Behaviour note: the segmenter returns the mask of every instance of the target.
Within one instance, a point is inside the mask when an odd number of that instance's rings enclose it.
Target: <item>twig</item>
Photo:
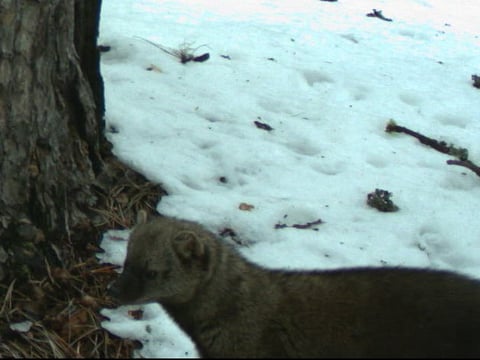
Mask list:
[[[319,219],[309,222],[304,223],[306,224],[296,224],[288,225],[284,223],[279,223],[275,224],[274,228],[277,229],[281,229],[289,227],[291,228],[304,229],[312,229],[316,231],[319,229],[313,226],[323,224],[323,220]]]
[[[463,161],[468,159],[468,150],[463,148],[457,148],[451,144],[449,145],[445,142],[436,140],[423,135],[419,133],[402,126],[397,125],[393,120],[390,120],[386,127],[385,132],[395,132],[404,133],[414,137],[418,139],[421,143],[431,147],[440,152],[454,156]]]
[[[465,167],[471,170],[477,174],[479,177],[480,175],[480,167],[476,165],[469,160],[447,160],[447,164],[452,165],[456,165]]]
[[[445,153],[452,156],[454,156],[459,160],[447,160],[447,164],[452,165],[456,165],[465,167],[471,170],[479,176],[480,176],[480,167],[474,164],[472,161],[468,160],[468,150],[464,148],[458,148],[451,144],[447,145],[444,141],[439,141],[425,136],[419,133],[402,126],[397,125],[393,120],[390,120],[386,127],[385,132],[395,132],[404,133],[417,138],[420,142],[433,148],[440,152]]]

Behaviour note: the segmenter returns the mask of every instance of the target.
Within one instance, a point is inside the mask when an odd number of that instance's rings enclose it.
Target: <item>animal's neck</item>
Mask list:
[[[268,271],[248,262],[243,258],[226,248],[221,248],[211,254],[212,267],[210,275],[198,288],[193,298],[188,302],[181,304],[162,304],[178,324],[188,333],[194,337],[206,328],[215,327],[233,317],[238,317],[239,313],[247,311],[254,303],[258,308],[259,294],[268,287]]]

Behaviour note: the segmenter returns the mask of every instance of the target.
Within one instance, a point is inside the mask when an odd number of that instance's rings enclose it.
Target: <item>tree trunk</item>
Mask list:
[[[86,356],[91,357],[130,356],[134,345],[127,340],[115,339],[100,327],[101,318],[95,311],[111,302],[104,294],[106,286],[116,274],[112,267],[99,265],[95,258],[96,244],[105,228],[131,227],[138,211],[152,212],[163,191],[160,186],[149,182],[142,176],[119,163],[111,154],[111,144],[104,138],[104,96],[97,45],[101,0],[0,0],[0,334],[0,357]],[[34,323],[26,335],[12,334],[9,324],[13,321],[21,322],[28,319]]]
[[[111,187],[116,185],[120,177],[139,180],[132,186],[138,189],[144,178],[119,164],[111,155],[111,146],[104,136],[104,101],[97,40],[101,0],[50,0],[46,1],[0,0],[0,281],[27,279],[46,273],[46,264],[65,267],[65,252],[72,252],[76,241],[91,242],[92,233],[85,233],[103,221],[97,218],[106,211],[92,211],[109,205],[114,212],[119,208],[107,199]],[[147,191],[144,195],[157,202],[158,197]],[[162,192],[157,186],[156,195]],[[119,189],[125,191],[125,185]]]
[[[84,206],[94,201],[88,188],[102,164],[99,146],[99,132],[102,115],[103,103],[95,104],[89,81],[97,81],[92,85],[97,85],[99,78],[91,68],[91,60],[87,65],[80,56],[88,51],[86,35],[90,35],[88,27],[96,24],[85,22],[89,9],[86,4],[95,5],[99,11],[99,1],[87,1],[74,7],[74,1],[52,0],[39,2],[27,1],[4,1],[0,12],[1,20],[0,37],[1,41],[0,76],[0,167],[0,217],[3,227],[22,219],[29,221],[49,233],[64,233],[69,225],[81,221]],[[77,32],[75,13],[76,8],[85,12],[79,14],[80,28]],[[82,65],[89,70],[90,80],[83,75]],[[75,47],[74,39],[81,45],[78,53]]]
[[[90,186],[103,167],[101,147],[105,142],[102,135],[104,106],[103,99],[103,85],[99,70],[99,58],[96,46],[101,1],[63,0],[35,1],[1,1],[0,6],[0,244],[5,259],[5,248],[17,247],[20,240],[38,243],[47,238],[58,237],[69,233],[70,229],[88,221],[85,210],[97,202]]]

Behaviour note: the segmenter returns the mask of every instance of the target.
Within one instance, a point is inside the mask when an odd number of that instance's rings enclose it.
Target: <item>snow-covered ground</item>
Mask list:
[[[295,269],[323,269],[362,266],[410,266],[448,269],[480,278],[480,177],[466,168],[445,164],[450,157],[423,145],[408,135],[386,133],[384,129],[389,119],[420,133],[469,150],[469,159],[480,165],[480,90],[472,86],[471,74],[480,74],[480,3],[476,0],[453,1],[447,0],[364,0],[329,2],[314,0],[103,0],[99,43],[112,46],[110,51],[102,54],[102,73],[105,81],[108,135],[119,158],[165,188],[169,194],[157,205],[160,214],[196,221],[217,234],[227,227],[235,231],[239,250],[250,260],[268,267]],[[155,303],[143,306],[143,319],[134,321],[127,312],[139,306],[102,310],[111,320],[102,325],[114,334],[139,340],[144,344],[138,355],[149,357],[197,357],[194,346]],[[116,237],[128,238],[128,231],[111,231],[104,235],[102,261],[122,264],[127,244]],[[390,191],[399,212],[381,213],[366,204],[367,194],[378,188]],[[143,39],[174,50],[190,46],[196,55],[210,54],[208,61],[183,63]],[[324,223],[305,229],[291,227],[275,228],[276,224],[306,224],[321,219]],[[374,9],[381,10],[392,22],[365,16]],[[271,131],[256,127],[255,121],[271,126]]]

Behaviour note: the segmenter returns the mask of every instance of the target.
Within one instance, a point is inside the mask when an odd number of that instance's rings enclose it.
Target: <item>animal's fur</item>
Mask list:
[[[202,356],[209,357],[480,357],[480,282],[452,272],[405,268],[358,268],[324,271],[287,271],[266,269],[249,262],[233,249],[196,223],[168,218],[159,218],[151,222],[137,227],[131,236],[123,272],[111,288],[111,292],[122,304],[160,303],[178,324],[193,340]]]

